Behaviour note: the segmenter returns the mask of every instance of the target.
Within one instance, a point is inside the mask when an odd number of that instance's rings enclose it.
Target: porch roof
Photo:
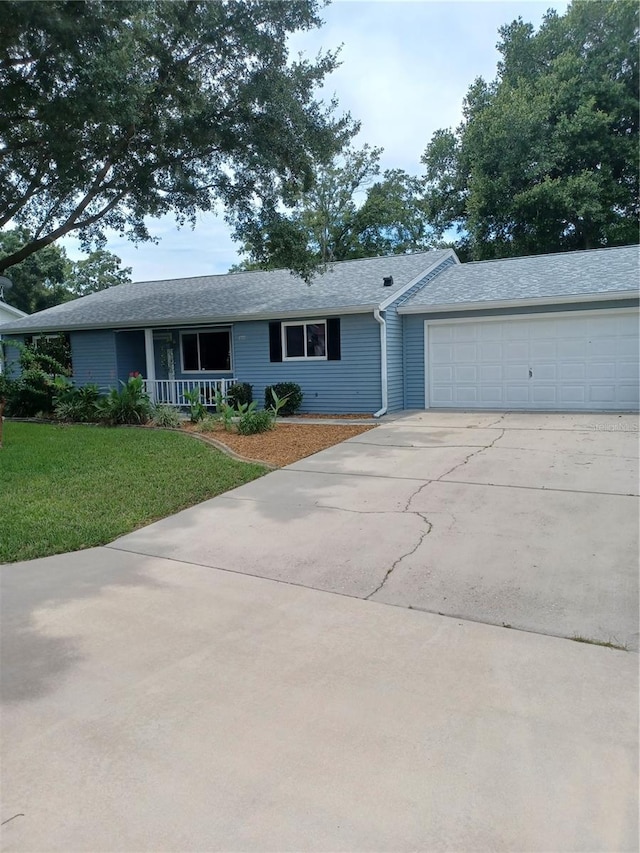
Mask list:
[[[307,315],[316,316],[372,311],[390,298],[401,293],[453,253],[448,249],[413,254],[363,259],[330,264],[325,272],[316,276],[309,285],[286,270],[260,271],[124,284],[62,304],[0,327],[3,333],[63,331],[97,328],[130,328],[202,324],[257,319],[281,319]],[[394,281],[390,286],[384,286],[383,279],[389,277]]]

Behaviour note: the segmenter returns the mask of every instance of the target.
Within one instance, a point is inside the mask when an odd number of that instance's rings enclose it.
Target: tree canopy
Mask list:
[[[240,240],[258,217],[277,217],[279,207],[309,187],[316,162],[328,162],[357,129],[349,116],[335,118],[335,103],[324,104],[315,99],[316,88],[337,63],[336,53],[328,52],[312,61],[288,56],[287,37],[291,33],[320,25],[318,12],[323,0],[221,0],[217,3],[206,0],[49,0],[44,13],[42,2],[4,0],[0,33],[0,227],[16,225],[30,238],[0,259],[0,272],[15,265],[70,231],[79,236],[84,247],[103,246],[107,227],[134,240],[151,239],[146,219],[172,212],[180,224],[196,222],[197,213],[223,207]]]
[[[479,78],[470,86],[464,103],[463,120],[457,130],[438,130],[424,153],[429,219],[438,233],[457,227],[463,254],[477,259],[624,244],[638,242],[638,4],[633,0],[574,0],[563,17],[549,11],[538,31],[520,19],[500,29],[498,76],[491,84]]]
[[[90,293],[130,281],[131,268],[122,268],[120,258],[105,250],[100,249],[77,261],[71,261],[62,245],[51,244],[30,255],[22,262],[11,267],[8,273],[14,287],[5,295],[8,303],[28,313],[33,313]],[[0,231],[0,255],[10,255],[29,242],[32,236],[22,228]]]
[[[268,268],[293,265],[297,269],[312,272],[315,267],[330,262],[424,250],[433,246],[432,232],[426,220],[424,203],[421,198],[421,181],[400,169],[388,170],[381,174],[380,161],[382,149],[365,145],[360,149],[350,148],[327,165],[317,168],[312,187],[300,196],[296,205],[285,214],[259,221],[244,245],[247,260],[233,269]]]

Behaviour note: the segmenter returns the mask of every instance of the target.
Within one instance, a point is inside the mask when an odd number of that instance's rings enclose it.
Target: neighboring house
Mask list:
[[[0,327],[9,322],[17,319],[27,317],[26,313],[6,303],[0,298]],[[3,351],[1,343],[2,339],[2,335],[0,333],[0,373],[2,373],[4,368]]]
[[[112,387],[135,371],[142,374],[154,399],[182,404],[184,390],[198,386],[207,400],[234,380],[252,383],[255,399],[262,402],[265,385],[291,380],[303,387],[305,412],[364,412],[377,414],[409,408],[462,408],[552,410],[636,410],[638,406],[638,246],[462,264],[451,250],[334,263],[309,285],[285,271],[262,271],[120,285],[12,322],[0,332],[23,341],[27,335],[63,332],[70,336],[74,381]]]

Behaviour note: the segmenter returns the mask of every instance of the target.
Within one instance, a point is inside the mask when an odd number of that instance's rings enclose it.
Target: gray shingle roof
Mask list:
[[[86,328],[115,328],[238,320],[259,317],[285,318],[305,313],[317,315],[371,309],[375,307],[451,254],[450,250],[438,250],[424,253],[349,261],[331,264],[325,273],[316,277],[309,286],[286,270],[262,271],[125,284],[54,307],[0,327],[5,332],[59,331]],[[385,276],[393,276],[393,286],[382,287]]]
[[[448,267],[424,288],[401,304],[400,313],[452,306],[461,306],[465,303],[476,305],[480,303],[505,302],[520,300],[556,299],[566,297],[569,302],[571,297],[600,296],[610,293],[629,292],[630,297],[638,293],[640,248],[631,246],[468,263]]]

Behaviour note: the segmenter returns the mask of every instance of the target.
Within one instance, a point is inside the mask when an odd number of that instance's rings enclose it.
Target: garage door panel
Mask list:
[[[503,348],[501,343],[493,342],[481,342],[478,346],[478,356],[480,361],[489,361],[491,362],[496,361],[500,362],[503,358]]]
[[[476,384],[478,380],[478,371],[476,365],[456,365],[454,378],[456,382],[461,383],[467,382]]]
[[[629,385],[622,384],[618,390],[618,400],[622,403],[635,404],[633,408],[637,408],[640,401],[640,389],[637,384]]]
[[[455,363],[468,362],[477,362],[477,348],[475,343],[455,343],[453,349],[453,359]]]
[[[633,358],[637,360],[638,356],[638,340],[634,340],[632,336],[627,336],[625,337],[620,337],[615,340],[615,347],[613,350],[618,357],[626,357]]]
[[[530,357],[536,360],[556,360],[558,355],[557,350],[557,342],[553,340],[531,340],[530,345]]]
[[[621,362],[618,366],[618,378],[622,380],[634,380],[636,381],[640,380],[640,365],[638,361]]]
[[[456,402],[465,404],[470,403],[475,403],[480,402],[479,391],[481,390],[476,386],[458,386],[455,390],[455,398]]]
[[[503,379],[503,366],[499,364],[488,365],[484,364],[480,366],[480,382],[498,382],[502,383]]]
[[[529,402],[529,386],[525,385],[507,384],[506,387],[505,402],[512,404],[525,404]]]
[[[560,389],[560,394],[559,401],[563,406],[570,407],[571,404],[579,403],[584,404],[586,400],[586,389],[584,385],[562,385]]]
[[[560,381],[585,381],[587,372],[587,365],[583,362],[578,361],[574,362],[564,362],[559,365],[560,371]],[[541,366],[536,366],[535,373],[536,377],[541,378]]]
[[[514,342],[511,341],[506,343],[504,349],[504,358],[508,361],[522,360],[528,363],[529,357],[529,346],[528,342],[520,342],[522,341]]]
[[[430,356],[430,361],[434,364],[443,364],[448,365],[453,362],[453,347],[445,344],[436,343],[431,347]]]
[[[555,385],[532,385],[532,401],[535,403],[553,404],[557,402],[557,390]]]
[[[516,380],[528,380],[529,376],[529,371],[528,362],[518,364],[508,363],[504,364],[504,372],[505,380],[509,381]]]
[[[452,365],[434,365],[432,371],[433,383],[444,383],[448,384],[454,381],[454,369]]]
[[[498,320],[461,321],[427,326],[428,366],[428,397],[430,405],[477,408],[568,409],[637,409],[640,395],[638,386],[639,374],[638,313],[630,310],[618,313],[604,311],[578,316],[563,313],[553,317],[502,318]]]
[[[590,387],[590,395],[589,399],[593,402],[600,403],[604,402],[613,403],[616,399],[616,387],[612,384],[605,384],[601,385],[597,384],[592,384]]]
[[[558,342],[557,347],[557,358],[560,359],[568,358],[577,359],[584,359],[587,355],[587,342],[583,339],[577,339],[569,338]]]
[[[532,371],[536,380],[556,381],[558,374],[558,365],[555,363],[542,363],[540,364],[535,364],[535,369]]]

